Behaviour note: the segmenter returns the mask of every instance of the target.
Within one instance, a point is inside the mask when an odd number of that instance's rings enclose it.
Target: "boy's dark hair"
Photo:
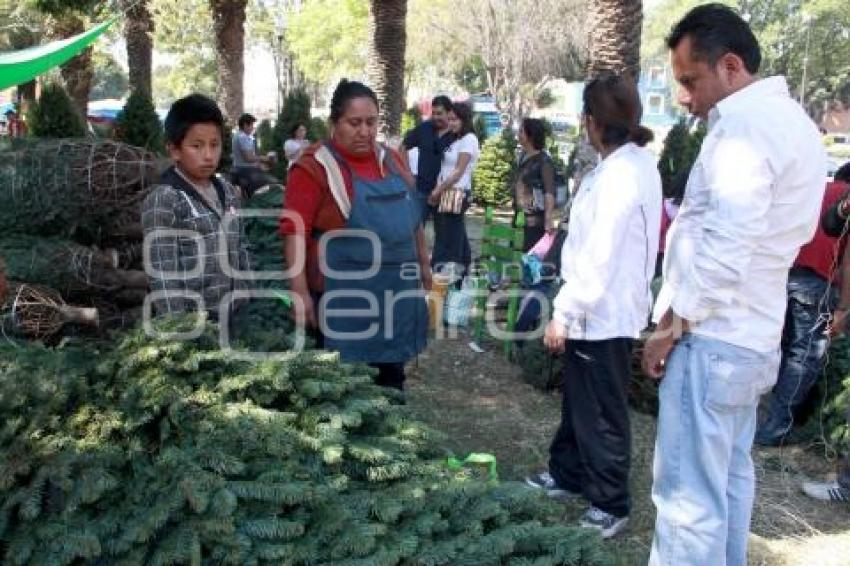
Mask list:
[[[834,180],[839,182],[850,183],[850,160],[836,170],[834,174]]]
[[[602,129],[602,143],[606,146],[620,146],[628,142],[632,142],[643,147],[654,138],[650,130],[640,125],[642,114],[642,106],[635,82],[632,78],[604,72],[586,84],[583,93],[583,114],[593,117],[595,124]]]
[[[447,112],[453,110],[453,104],[449,97],[445,95],[438,95],[433,98],[431,102],[432,109],[436,106],[443,108]]]
[[[194,124],[209,123],[216,125],[224,139],[225,128],[224,118],[216,102],[206,96],[199,94],[191,94],[174,102],[169,110],[164,122],[165,141],[176,146],[180,146],[188,131]]]
[[[255,117],[249,113],[243,113],[238,119],[237,123],[240,130],[244,128],[245,126],[253,124],[257,121]]]
[[[732,53],[740,57],[749,73],[754,74],[758,72],[762,57],[758,42],[746,21],[736,11],[725,5],[712,3],[695,7],[682,18],[672,29],[666,40],[667,47],[673,51],[685,37],[691,38],[691,52],[694,60],[703,61],[713,67],[721,57],[728,53]]]
[[[461,122],[461,130],[457,134],[457,138],[461,138],[467,134],[474,131],[474,126],[471,106],[468,103],[454,103],[451,110]]]
[[[541,150],[545,148],[546,129],[542,120],[533,118],[525,118],[522,122],[521,126],[524,133],[531,142],[533,147],[537,150]]]
[[[330,121],[336,124],[344,113],[350,101],[357,98],[370,98],[379,109],[379,105],[377,97],[373,90],[361,82],[342,79],[338,84],[332,96],[330,111]]]

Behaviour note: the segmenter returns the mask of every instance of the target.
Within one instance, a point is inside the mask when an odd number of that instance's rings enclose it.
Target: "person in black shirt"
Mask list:
[[[448,115],[452,108],[452,102],[447,96],[439,95],[432,100],[432,112],[431,119],[425,121],[405,134],[400,152],[403,159],[407,159],[407,151],[417,147],[419,152],[416,178],[417,198],[422,214],[422,221],[426,221],[429,208],[427,202],[428,195],[432,192],[436,185],[441,166],[443,154],[455,139],[454,134],[449,130]]]

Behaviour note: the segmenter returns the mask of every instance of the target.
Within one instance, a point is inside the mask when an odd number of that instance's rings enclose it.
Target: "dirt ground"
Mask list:
[[[409,368],[408,405],[416,416],[446,434],[448,447],[461,457],[471,452],[487,452],[496,455],[500,480],[521,480],[526,474],[545,469],[549,443],[558,423],[560,407],[559,393],[547,393],[523,381],[519,367],[505,360],[498,344],[488,344],[484,353],[475,353],[468,345],[470,338],[463,333],[453,339],[432,340],[428,350]],[[828,454],[821,444],[754,450],[757,478],[757,493],[752,525],[749,563],[755,565],[850,565],[850,505],[819,503],[804,496],[799,487],[804,477],[824,478],[834,470],[834,454]],[[632,412],[633,454],[631,485],[634,498],[629,530],[609,544],[616,545],[617,560],[623,564],[646,564],[651,542],[654,520],[654,508],[650,499],[652,461],[656,422],[653,416]],[[568,503],[563,506],[563,521],[574,522],[584,510],[580,503]],[[469,230],[474,251],[477,247],[481,220],[472,217]]]

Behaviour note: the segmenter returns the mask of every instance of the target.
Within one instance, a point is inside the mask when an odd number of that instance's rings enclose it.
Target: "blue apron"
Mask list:
[[[352,362],[383,363],[405,362],[424,350],[427,341],[428,313],[420,278],[415,236],[419,225],[419,212],[408,185],[399,173],[389,152],[384,160],[390,174],[380,180],[369,180],[356,175],[344,160],[328,145],[337,162],[346,167],[351,175],[354,191],[351,212],[345,228],[351,230],[363,230],[374,234],[380,242],[380,260],[376,274],[347,280],[346,274],[368,271],[376,252],[372,242],[362,237],[344,235],[331,238],[326,249],[327,266],[340,274],[325,274],[324,308],[322,314],[326,325],[324,345],[326,349],[339,351],[343,361]],[[356,310],[356,314],[340,314],[338,310]],[[333,336],[344,332],[347,336]]]

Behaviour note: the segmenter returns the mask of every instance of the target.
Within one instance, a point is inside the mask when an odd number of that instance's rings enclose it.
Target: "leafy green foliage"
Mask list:
[[[311,117],[308,127],[308,139],[315,141],[323,140],[329,138],[329,133],[328,122],[324,119],[317,117]]]
[[[31,135],[42,138],[64,138],[83,137],[86,133],[84,122],[82,118],[68,95],[62,87],[56,83],[48,83],[42,90],[41,96],[30,111],[27,121]]]
[[[667,134],[658,163],[658,169],[661,177],[663,194],[667,198],[681,198],[690,171],[697,157],[706,133],[706,128],[702,124],[694,130],[690,130],[686,119],[682,118]]]
[[[839,337],[830,345],[826,366],[824,370],[825,376],[818,384],[819,392],[818,399],[826,399],[819,407],[819,416],[815,420],[823,425],[823,430],[819,426],[816,434],[824,433],[824,440],[831,443],[842,454],[850,454],[850,414],[847,409],[850,405],[850,340],[846,337]]]
[[[403,134],[419,125],[422,121],[422,116],[417,106],[413,106],[404,111],[401,118],[401,132]]]
[[[0,410],[5,417],[0,436],[0,560],[9,564],[28,564],[89,562],[135,564],[257,564],[264,560],[285,563],[464,564],[509,563],[562,564],[604,564],[612,561],[595,533],[542,521],[539,517],[559,515],[548,498],[516,484],[491,485],[468,471],[447,470],[434,432],[408,417],[395,392],[374,385],[368,367],[341,364],[336,355],[319,351],[293,352],[266,361],[246,361],[219,350],[214,327],[209,327],[196,340],[179,342],[149,337],[139,330],[119,337],[114,346],[93,350],[83,347],[52,351],[35,346],[0,343]],[[160,322],[159,331],[184,330],[196,322],[191,318]]]
[[[361,0],[315,0],[303,4],[300,10],[289,12],[288,17],[287,39],[299,70],[310,80],[319,84],[330,84],[344,77],[364,75],[367,52],[368,2]]]
[[[174,100],[195,92],[215,97],[218,73],[213,46],[213,20],[208,0],[150,0],[150,7],[155,23],[154,43],[158,52],[166,53],[171,56],[169,63],[158,65],[153,69],[153,90],[155,105],[164,107],[170,105]]]
[[[266,153],[274,150],[272,123],[268,119],[264,119],[259,122],[255,134],[260,153]]]
[[[508,204],[512,197],[512,191],[510,185],[510,180],[515,169],[515,153],[516,141],[511,131],[505,128],[500,136],[494,136],[486,140],[482,148],[480,157],[473,175],[473,194],[477,202],[498,205]]]
[[[136,91],[131,94],[122,110],[119,114],[116,125],[116,138],[128,144],[144,148],[157,153],[164,153],[163,134],[163,128],[150,97],[142,91]]]
[[[129,83],[127,75],[112,55],[106,52],[94,49],[92,57],[94,68],[94,74],[90,96],[90,100],[111,99],[119,99],[124,97],[128,90]]]

